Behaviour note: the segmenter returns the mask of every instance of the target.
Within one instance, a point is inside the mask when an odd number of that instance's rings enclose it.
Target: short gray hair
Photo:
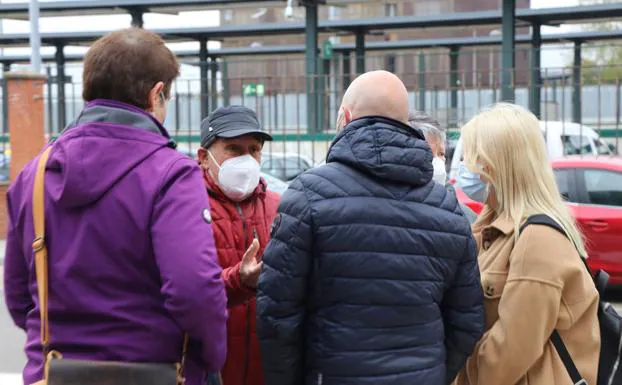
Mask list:
[[[409,119],[409,125],[414,128],[421,130],[427,142],[428,141],[433,140],[439,143],[444,143],[446,140],[446,133],[445,131],[437,120],[429,115],[423,112],[418,111],[410,112]]]

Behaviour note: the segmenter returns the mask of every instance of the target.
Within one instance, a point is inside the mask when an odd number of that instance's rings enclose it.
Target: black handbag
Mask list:
[[[183,385],[185,381],[184,376],[184,369],[188,343],[188,335],[184,336],[181,361],[175,364],[155,363],[139,363],[89,360],[63,359],[61,352],[50,350],[50,338],[48,312],[48,252],[45,240],[45,222],[44,181],[45,169],[52,147],[50,146],[42,154],[38,162],[33,191],[33,220],[35,232],[35,239],[32,244],[35,257],[36,278],[37,282],[41,324],[41,342],[45,367],[44,379],[31,385]]]

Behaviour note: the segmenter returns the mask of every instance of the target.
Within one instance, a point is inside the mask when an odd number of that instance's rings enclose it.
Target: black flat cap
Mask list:
[[[252,134],[258,135],[265,141],[271,141],[273,138],[263,130],[256,114],[253,110],[243,106],[228,106],[222,107],[215,110],[205,119],[201,123],[201,147],[207,148],[218,138],[233,138],[245,135]]]

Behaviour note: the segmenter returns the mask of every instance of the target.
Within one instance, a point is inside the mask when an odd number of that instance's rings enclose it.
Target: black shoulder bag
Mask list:
[[[599,270],[593,276],[584,257],[580,256],[588,272],[592,276],[600,297],[598,312],[598,317],[601,336],[601,348],[599,358],[599,363],[597,385],[622,385],[622,368],[620,364],[622,349],[622,318],[611,305],[603,300],[609,277],[605,271]],[[587,381],[582,377],[574,363],[558,331],[554,330],[550,338],[574,384],[579,385],[588,385]],[[521,227],[520,232],[530,225],[543,225],[553,228],[568,237],[563,228],[555,221],[547,215],[540,214],[529,217]]]

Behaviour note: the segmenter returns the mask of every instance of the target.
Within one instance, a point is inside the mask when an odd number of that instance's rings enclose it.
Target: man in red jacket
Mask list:
[[[266,182],[260,178],[261,153],[264,142],[272,140],[271,136],[263,131],[254,111],[242,106],[230,106],[216,109],[201,123],[201,147],[198,151],[198,159],[202,169],[210,200],[210,210],[203,213],[204,219],[212,224],[220,264],[223,269],[222,277],[226,286],[229,310],[228,329],[228,353],[225,365],[221,373],[224,385],[264,385],[264,377],[261,367],[260,350],[255,327],[255,300],[257,281],[261,268],[263,251],[269,241],[271,225],[275,217],[279,199],[278,194],[268,191]]]

